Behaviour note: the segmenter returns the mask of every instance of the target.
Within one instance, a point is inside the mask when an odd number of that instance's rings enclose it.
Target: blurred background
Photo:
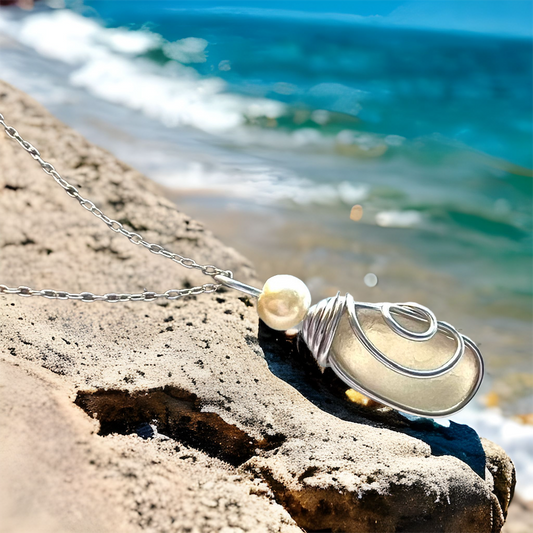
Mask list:
[[[475,402],[453,419],[473,425],[480,433],[503,445],[519,468],[519,492],[533,500],[533,394],[532,331],[533,3],[529,1],[214,1],[62,1],[0,0],[0,76],[38,99],[62,120],[161,184],[180,209],[205,222],[210,229],[253,261],[261,280],[280,272],[300,276],[312,290],[314,302],[342,290],[363,301],[416,301],[433,309],[439,319],[451,322],[479,344],[487,362],[487,378]],[[354,204],[363,207],[360,221],[349,218]]]

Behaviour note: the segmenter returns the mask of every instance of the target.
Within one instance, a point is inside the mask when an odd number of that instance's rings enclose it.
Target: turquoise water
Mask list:
[[[228,82],[227,91],[255,96],[260,95],[290,104],[291,111],[279,127],[294,128],[294,112],[298,109],[325,109],[336,114],[319,129],[327,134],[335,134],[345,128],[387,135],[392,134],[413,138],[435,135],[529,168],[532,164],[532,54],[531,40],[468,34],[437,32],[386,27],[367,26],[336,18],[309,19],[302,13],[283,16],[283,11],[268,10],[192,9],[182,2],[129,2],[86,2],[92,9],[85,13],[98,17],[107,27],[127,27],[134,30],[148,29],[161,35],[169,41],[192,37],[208,40],[205,61],[191,65],[203,76],[216,76]],[[156,63],[172,62],[160,46],[144,54]],[[299,127],[318,126],[305,120]]]
[[[346,182],[368,187],[363,206],[371,212],[416,212],[409,227],[388,237],[381,231],[383,240],[403,241],[426,264],[440,268],[492,294],[487,299],[504,297],[510,309],[517,305],[527,314],[531,304],[522,298],[531,295],[531,233],[533,125],[532,121],[533,53],[530,39],[451,32],[427,31],[359,23],[347,17],[329,16],[311,17],[309,12],[239,8],[193,7],[197,3],[139,2],[87,2],[86,16],[94,16],[109,28],[126,27],[134,31],[148,30],[163,37],[163,42],[140,55],[151,62],[169,66],[174,61],[164,43],[191,37],[206,40],[205,48],[187,63],[203,77],[225,81],[223,93],[264,98],[285,104],[273,119],[260,110],[256,116],[245,115],[244,122],[256,151],[266,150],[268,159],[276,159],[272,149],[283,152],[284,164],[315,184]],[[324,165],[306,165],[308,151],[324,153]],[[242,142],[226,137],[225,145],[242,152]],[[287,134],[300,141],[289,147],[283,145]],[[388,226],[406,225],[392,214]],[[271,137],[279,132],[278,145]],[[265,140],[260,131],[272,135]]]

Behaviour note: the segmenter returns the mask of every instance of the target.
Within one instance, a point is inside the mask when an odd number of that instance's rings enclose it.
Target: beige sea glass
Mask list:
[[[374,398],[403,411],[430,417],[445,416],[459,409],[469,401],[477,389],[482,368],[481,362],[473,350],[466,345],[464,355],[456,366],[445,374],[432,378],[419,378],[402,375],[384,365],[365,349],[352,329],[346,309],[341,318],[330,349],[329,364],[350,380],[351,385],[364,391],[371,391]],[[379,310],[359,308],[356,312],[363,331],[376,348],[394,361],[413,369],[425,370],[439,367],[451,358],[456,348],[455,341],[439,331],[431,340],[419,342],[406,339],[393,332],[385,322]],[[424,331],[427,327],[427,323],[414,319],[403,317],[398,322],[411,331]]]

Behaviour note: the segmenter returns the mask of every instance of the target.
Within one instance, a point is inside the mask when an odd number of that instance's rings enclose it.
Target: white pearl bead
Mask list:
[[[268,279],[264,285],[262,293],[258,300],[257,308],[259,316],[270,328],[277,330],[286,330],[293,327],[303,320],[311,304],[311,293],[303,281],[291,275],[277,275]]]

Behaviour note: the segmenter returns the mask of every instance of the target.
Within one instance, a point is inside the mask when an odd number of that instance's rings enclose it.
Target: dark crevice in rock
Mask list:
[[[139,427],[146,423],[154,423],[159,433],[176,440],[235,466],[241,465],[256,454],[258,450],[271,450],[280,446],[286,440],[283,435],[272,435],[259,440],[252,437],[236,426],[226,422],[216,413],[202,412],[200,402],[196,395],[174,387],[167,387],[132,392],[120,390],[78,391],[75,403],[89,415],[100,421],[100,435],[108,435],[112,433],[127,434],[135,433]]]
[[[18,336],[20,341],[21,342],[25,345],[27,345],[32,346],[33,344],[31,342],[24,339],[20,336],[20,332]]]
[[[124,199],[118,199],[116,200],[108,200],[108,203],[117,211],[119,211],[123,209],[125,205],[125,203]]]
[[[122,253],[112,248],[111,246],[107,245],[95,246],[91,246],[89,243],[87,246],[95,252],[98,253],[106,253],[110,254],[118,259],[123,261],[127,259],[131,256]]]
[[[293,490],[278,481],[268,469],[262,469],[257,473],[263,477],[273,492],[276,502],[284,507],[301,529],[309,533],[354,532],[362,531],[375,533],[383,531],[390,531],[390,528],[382,529],[384,522],[380,515],[387,516],[387,505],[380,504],[370,495],[365,496],[373,501],[371,506],[365,501],[358,500],[357,495],[353,497],[347,497],[335,490],[325,490],[318,488],[299,488]]]
[[[21,189],[25,188],[23,187],[18,186],[7,184],[3,187],[8,190],[16,191],[20,189]]]
[[[134,231],[137,232],[141,232],[146,231],[150,228],[142,224],[134,224],[130,219],[126,217],[123,217],[117,220],[121,223],[121,224],[130,228]]]
[[[301,482],[305,479],[309,477],[311,477],[320,469],[316,466],[309,466],[297,479]]]
[[[80,155],[78,161],[73,165],[73,169],[78,169],[86,165],[87,159],[88,159],[87,156],[83,155]]]
[[[252,302],[250,297],[246,296],[242,296],[242,297],[237,298],[246,305],[245,306],[249,307],[253,307],[254,305],[254,303]]]
[[[175,235],[173,239],[177,242],[186,241],[192,244],[197,245],[198,245],[199,241],[198,237],[194,237],[179,235]]]

